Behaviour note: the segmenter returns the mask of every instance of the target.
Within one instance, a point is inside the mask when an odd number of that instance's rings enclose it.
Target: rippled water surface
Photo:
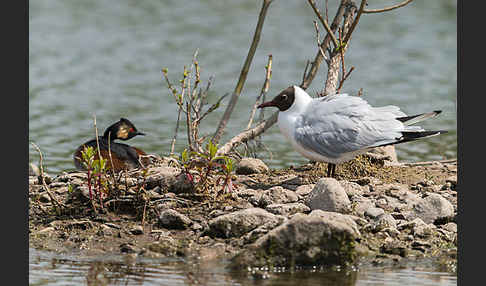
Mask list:
[[[44,161],[50,174],[73,168],[72,154],[76,147],[94,136],[93,113],[97,118],[99,132],[121,117],[129,118],[137,127],[149,135],[132,139],[130,143],[152,153],[167,155],[177,116],[177,110],[160,72],[162,68],[168,68],[171,80],[178,81],[184,65],[190,64],[194,50],[198,49],[203,82],[213,75],[215,79],[209,101],[213,102],[221,95],[234,89],[251,40],[260,6],[260,1],[239,0],[231,1],[210,0],[206,1],[139,1],[93,0],[75,1],[38,0],[29,2],[29,140],[36,143],[44,153]],[[426,128],[450,130],[448,134],[418,142],[404,144],[397,146],[399,159],[409,161],[456,158],[456,88],[457,66],[456,7],[453,0],[432,0],[428,1],[415,1],[407,7],[383,14],[368,14],[363,16],[354,34],[346,57],[348,70],[353,65],[354,70],[342,91],[353,94],[363,87],[365,98],[373,105],[397,105],[410,114],[439,109],[445,111],[439,117],[423,124]],[[316,53],[313,21],[315,16],[306,1],[273,1],[268,12],[261,40],[240,99],[223,140],[228,139],[246,127],[250,109],[263,83],[268,53],[273,55],[273,74],[269,93],[270,97],[291,84],[300,84],[306,61],[313,59]],[[282,167],[305,162],[284,140],[275,125],[264,135],[264,141],[272,152],[272,158],[266,153],[261,154],[271,167]],[[212,133],[225,108],[221,108],[204,122],[203,133]],[[314,93],[322,88],[326,70],[324,64],[308,91]],[[34,148],[29,148],[30,161],[37,162],[38,156]],[[369,5],[369,9],[384,6],[386,1],[378,1]],[[329,1],[330,18],[334,16],[335,1]],[[177,152],[184,147],[183,140],[178,140]]]
[[[339,269],[335,270],[325,269],[301,270],[294,273],[283,271],[269,272],[261,271],[264,277],[250,274],[247,270],[235,273],[225,269],[227,262],[187,263],[182,260],[131,258],[127,256],[105,256],[93,259],[85,259],[72,255],[63,255],[31,249],[29,253],[29,285],[178,285],[299,285],[340,285],[345,286],[386,285],[397,286],[408,285],[429,286],[436,285],[440,286],[457,285],[457,278],[455,274],[441,271],[437,266],[429,262],[422,262],[413,266],[396,268],[388,267],[363,267],[350,270]]]

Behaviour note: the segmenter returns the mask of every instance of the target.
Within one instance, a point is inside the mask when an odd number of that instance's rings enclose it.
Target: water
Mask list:
[[[215,77],[209,101],[213,102],[222,95],[234,89],[253,34],[261,1],[238,0],[221,2],[217,0],[197,1],[96,1],[92,0],[78,1],[36,0],[29,3],[29,140],[36,143],[43,152],[45,165],[52,175],[73,168],[72,154],[76,147],[94,136],[93,114],[96,114],[99,133],[122,116],[128,118],[141,130],[149,135],[132,139],[130,143],[148,152],[163,155],[168,154],[177,114],[176,108],[160,72],[162,68],[168,68],[170,78],[175,82],[179,79],[184,65],[189,65],[194,52],[198,48],[204,83],[211,76]],[[450,130],[447,134],[421,141],[396,146],[401,161],[413,161],[455,158],[457,153],[456,117],[457,39],[455,1],[415,1],[406,7],[383,14],[369,14],[363,16],[352,38],[346,59],[347,68],[356,67],[341,91],[354,94],[363,87],[365,98],[373,105],[397,105],[410,114],[439,109],[445,111],[439,117],[423,124],[426,128]],[[261,40],[240,99],[222,141],[229,139],[246,127],[250,108],[262,86],[268,54],[273,54],[273,74],[269,94],[270,98],[288,85],[300,83],[306,62],[314,58],[316,51],[313,21],[315,16],[306,1],[273,1],[268,12]],[[264,141],[273,155],[263,152],[259,155],[272,167],[283,167],[307,162],[282,141],[283,137],[275,125],[264,135]],[[203,123],[202,133],[212,134],[225,108],[221,108]],[[308,91],[314,93],[322,89],[326,74],[324,64]],[[29,161],[38,163],[38,154],[34,148],[29,147]],[[181,152],[184,145],[182,128],[176,151]],[[330,19],[335,14],[335,1],[329,1]],[[385,3],[371,3],[369,8],[379,8]]]
[[[183,260],[171,259],[165,259],[131,258],[127,256],[106,256],[87,259],[72,255],[65,255],[31,249],[29,253],[29,285],[178,285],[256,285],[295,285],[299,284],[310,285],[346,285],[353,286],[376,285],[423,285],[442,285],[457,285],[457,276],[452,273],[444,272],[429,262],[425,262],[407,268],[401,267],[372,267],[364,266],[350,270],[333,270],[329,269],[301,270],[294,273],[278,271],[270,272],[265,279],[258,278],[250,274],[245,270],[240,272],[231,272],[225,269],[227,262],[187,263]]]
[[[102,1],[88,0],[80,1],[36,0],[29,2],[29,141],[37,143],[43,153],[45,166],[50,175],[73,169],[72,154],[77,146],[94,136],[93,117],[95,113],[100,132],[121,117],[129,119],[148,136],[131,139],[130,143],[150,153],[165,155],[169,152],[177,111],[160,71],[167,67],[173,83],[179,79],[183,66],[189,64],[197,48],[204,82],[211,76],[215,77],[209,99],[211,103],[222,95],[233,90],[248,50],[260,7],[260,1],[238,0],[228,1],[210,0],[202,1],[108,0]],[[456,6],[453,0],[430,1],[416,1],[404,8],[384,14],[363,15],[351,41],[346,58],[346,67],[356,67],[341,91],[354,94],[363,87],[365,98],[373,105],[399,105],[404,112],[411,114],[433,110],[444,110],[439,117],[423,124],[425,128],[449,130],[447,134],[421,141],[396,146],[401,161],[416,161],[455,158],[457,153],[456,113],[457,81]],[[291,84],[300,84],[306,60],[312,60],[316,54],[313,11],[305,1],[273,1],[268,12],[261,40],[240,99],[222,141],[228,140],[246,127],[249,111],[263,83],[268,54],[273,54],[273,74],[269,93],[271,97]],[[128,262],[118,257],[89,260],[30,250],[30,285],[75,285],[98,279],[112,285],[182,285],[191,283],[187,273],[198,270],[197,278],[208,282],[204,285],[253,285],[253,280],[226,272],[221,264],[208,269],[182,261],[144,261]],[[291,285],[302,282],[308,285],[321,285],[322,280],[337,285],[456,285],[455,275],[419,265],[411,265],[403,269],[370,268],[346,274],[326,272],[321,273],[279,274],[274,279],[264,280],[261,285]],[[275,168],[307,162],[282,141],[283,137],[275,125],[264,135],[264,141],[273,154],[261,153],[265,162]],[[225,109],[221,108],[204,121],[202,132],[211,134]],[[312,94],[322,89],[326,68],[324,64],[308,90]],[[36,149],[29,147],[29,161],[38,162]],[[181,152],[184,146],[182,128],[176,151]],[[370,4],[369,9],[385,6],[385,1]],[[330,19],[334,16],[334,1],[330,1]]]

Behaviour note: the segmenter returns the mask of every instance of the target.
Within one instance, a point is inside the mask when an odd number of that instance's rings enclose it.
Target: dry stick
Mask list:
[[[315,1],[313,0],[308,0],[309,5],[310,4],[321,23],[323,25],[330,36],[333,42],[334,42],[335,48],[337,48],[339,47],[339,43],[336,38],[333,31],[332,31],[327,22],[323,17],[316,6]]]
[[[393,10],[404,6],[408,4],[414,0],[407,0],[403,2],[396,5],[380,9],[364,10],[363,9],[363,13],[379,13]]]
[[[98,157],[100,164],[100,174],[98,174],[98,195],[101,207],[103,210],[103,204],[101,196],[101,184],[100,186],[101,178],[101,160],[102,158],[99,145],[98,131],[96,121],[96,115],[94,114],[93,113],[94,119],[95,137],[96,139],[98,155],[100,157]]]
[[[113,162],[112,158],[111,147],[111,131],[109,131],[108,136],[108,152],[110,160],[111,168],[111,174],[113,181],[115,190],[116,189],[118,189],[118,181],[115,175],[115,171]]]
[[[268,8],[272,1],[273,0],[263,0],[262,7],[259,15],[257,24],[251,45],[246,59],[243,67],[241,71],[239,79],[231,98],[229,103],[220,121],[218,126],[212,139],[213,144],[217,144],[219,141],[227,124],[235,106],[238,100],[244,85],[248,72],[259,42],[264,21]]]
[[[278,112],[274,112],[270,118],[259,124],[253,128],[245,131],[232,138],[232,139],[219,148],[216,155],[223,155],[228,153],[236,146],[241,143],[244,143],[256,137],[265,131],[276,123],[278,118]]]
[[[313,21],[315,27],[316,33],[316,38],[317,46],[319,50],[320,51],[322,56],[327,63],[329,62],[328,58],[326,56],[324,51],[320,45],[319,33],[318,26],[318,25],[316,21]],[[307,70],[307,65],[306,68]]]
[[[342,76],[341,80],[337,89],[337,93],[339,93],[342,87],[344,82],[349,76],[354,69],[354,67],[353,65],[347,74],[346,71],[344,57],[344,49],[341,49],[339,50],[341,55]],[[342,30],[340,27],[339,32],[339,37],[340,43],[342,40]]]
[[[315,77],[322,61],[325,58],[323,58],[320,50],[318,50],[310,69],[306,75],[305,75],[300,87],[305,90],[311,83]],[[348,0],[341,0],[340,4],[337,11],[330,28],[334,32],[337,28],[345,12],[346,6],[353,5],[352,1]],[[325,37],[321,44],[321,48],[325,49],[329,46],[331,39],[329,32]]]
[[[270,80],[272,72],[272,56],[270,53],[268,60],[268,62],[265,68],[266,68],[265,80],[260,93],[256,100],[254,105],[253,106],[249,120],[246,130],[250,129],[251,125],[252,125],[254,116],[256,112],[257,107],[259,104],[261,98],[265,96],[268,91],[269,87]]]
[[[39,161],[40,169],[40,173],[42,184],[45,189],[51,200],[52,201],[56,203],[58,207],[65,207],[65,205],[61,203],[54,197],[50,191],[50,190],[46,183],[44,178],[43,163],[43,158],[42,153],[40,149],[35,143],[31,142],[31,143],[37,150],[39,154],[40,158],[40,163]],[[57,212],[57,207],[56,210]]]
[[[182,109],[176,94],[177,94],[176,90],[173,87],[168,78],[167,71],[166,69],[162,69],[161,71],[163,75],[166,80],[168,87],[169,90],[174,97],[178,106],[179,107],[177,120],[175,129],[174,136],[172,139],[171,146],[170,154],[171,156],[174,152],[175,144],[177,137],[178,132],[180,123],[180,118],[182,110]]]

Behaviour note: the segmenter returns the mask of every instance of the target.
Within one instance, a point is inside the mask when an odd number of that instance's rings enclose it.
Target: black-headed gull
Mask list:
[[[338,94],[317,98],[313,98],[302,89],[295,85],[289,87],[276,96],[273,100],[260,104],[258,108],[275,106],[279,109],[278,120],[278,125],[282,134],[289,140],[295,150],[310,160],[328,163],[327,175],[334,177],[336,164],[342,163],[350,160],[374,147],[378,147],[411,141],[440,134],[447,131],[427,131],[420,127],[410,125],[438,115],[442,111],[435,111],[416,115],[408,116],[396,106],[371,107],[362,97]]]

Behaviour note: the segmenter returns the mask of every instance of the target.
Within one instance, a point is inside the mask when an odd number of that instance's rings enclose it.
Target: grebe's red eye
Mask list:
[[[131,133],[135,132],[134,128],[133,127],[129,129],[130,134]]]

